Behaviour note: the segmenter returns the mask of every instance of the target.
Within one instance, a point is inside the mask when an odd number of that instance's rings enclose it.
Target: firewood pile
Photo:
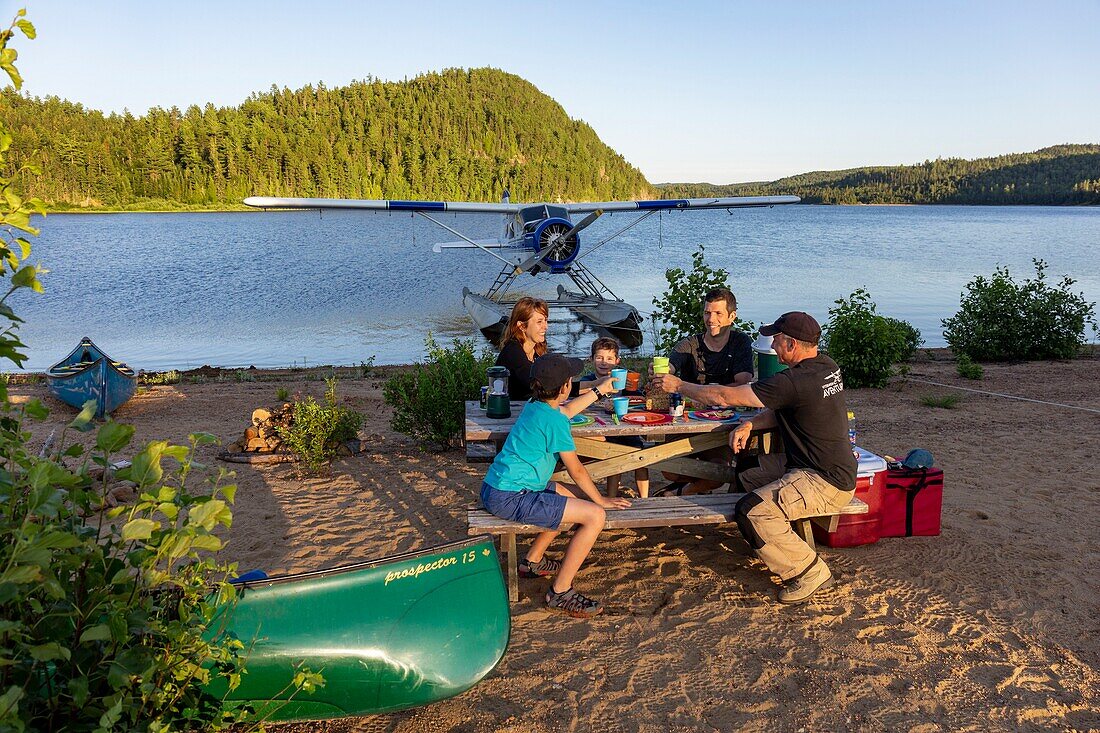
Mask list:
[[[273,411],[263,408],[257,408],[252,412],[251,423],[245,430],[242,438],[236,442],[226,447],[229,452],[257,453],[275,453],[284,451],[282,440],[278,432],[278,428],[289,428],[293,420],[293,409],[291,404],[285,402],[282,407]]]
[[[277,429],[290,427],[293,421],[293,406],[289,403],[284,403],[280,408],[273,410],[258,408],[252,412],[251,423],[245,430],[241,439],[227,445],[217,457],[222,460],[239,463],[270,463],[294,461],[298,459],[285,447]]]

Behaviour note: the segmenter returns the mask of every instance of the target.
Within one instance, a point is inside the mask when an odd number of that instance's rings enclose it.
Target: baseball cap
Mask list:
[[[902,465],[906,468],[910,469],[929,468],[933,467],[934,463],[934,459],[931,453],[924,449],[918,448],[910,451],[902,461]]]
[[[535,359],[532,365],[530,374],[532,382],[538,382],[542,389],[547,391],[558,390],[574,376],[579,375],[584,366],[582,360],[555,353],[548,353]]]
[[[758,332],[764,336],[772,336],[781,333],[801,341],[815,344],[819,341],[821,334],[821,329],[819,324],[812,316],[804,312],[796,311],[783,314],[772,324],[761,326]]]

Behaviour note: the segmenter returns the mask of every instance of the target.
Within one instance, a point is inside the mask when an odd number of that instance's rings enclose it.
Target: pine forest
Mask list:
[[[518,76],[488,68],[448,70],[394,83],[369,79],[332,90],[321,84],[296,90],[273,88],[232,107],[153,108],[142,116],[102,113],[56,97],[32,98],[6,89],[0,97],[0,112],[19,143],[8,161],[15,168],[30,160],[43,171],[22,181],[23,190],[46,201],[51,210],[96,209],[131,210],[234,208],[248,195],[495,201],[508,189],[514,201],[568,201],[671,197],[796,194],[809,203],[854,204],[1100,204],[1100,145],[1061,145],[1032,152],[974,160],[939,159],[914,165],[808,173],[771,182],[732,184],[649,184],[640,171],[600,140],[589,124],[571,118],[558,103]]]

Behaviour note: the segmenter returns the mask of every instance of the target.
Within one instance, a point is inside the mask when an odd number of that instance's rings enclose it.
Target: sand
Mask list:
[[[735,526],[604,532],[576,585],[606,603],[605,615],[586,622],[549,614],[540,603],[548,581],[522,579],[510,646],[500,666],[475,688],[457,698],[398,714],[292,726],[295,731],[618,731],[1100,730],[1100,541],[1100,414],[964,392],[956,409],[928,408],[920,398],[954,391],[898,378],[885,390],[849,390],[862,446],[881,454],[901,454],[915,445],[928,448],[946,473],[942,536],[888,539],[860,548],[822,550],[838,581],[835,588],[802,607],[781,607],[773,600],[776,584],[749,552]],[[292,465],[233,466],[239,488],[226,558],[271,573],[310,570],[414,549],[467,536],[463,512],[475,499],[485,465],[466,465],[463,452],[430,453],[391,430],[377,375],[342,380],[340,393],[368,416],[362,434],[367,453],[338,461],[329,477],[299,480]],[[136,425],[138,438],[183,441],[191,431],[208,431],[228,442],[240,436],[254,407],[276,405],[275,388],[320,396],[325,383],[303,373],[241,373],[259,381],[215,381],[151,387],[117,412],[116,419]],[[959,379],[951,362],[931,360],[912,365],[913,378],[1100,409],[1100,358],[988,367],[981,383]],[[39,384],[12,387],[14,395],[41,397],[53,410],[55,424],[72,415]],[[42,440],[51,426],[37,425],[34,440]],[[210,464],[217,449],[202,449]]]

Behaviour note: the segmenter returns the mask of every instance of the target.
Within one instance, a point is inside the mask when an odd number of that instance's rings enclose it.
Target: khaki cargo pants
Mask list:
[[[817,555],[806,542],[793,531],[790,522],[829,513],[848,504],[855,492],[839,490],[814,471],[799,469],[786,470],[785,454],[766,454],[760,456],[760,466],[740,473],[740,480],[749,493],[737,503],[736,520],[746,540],[771,571],[785,581],[798,576],[810,567]]]

